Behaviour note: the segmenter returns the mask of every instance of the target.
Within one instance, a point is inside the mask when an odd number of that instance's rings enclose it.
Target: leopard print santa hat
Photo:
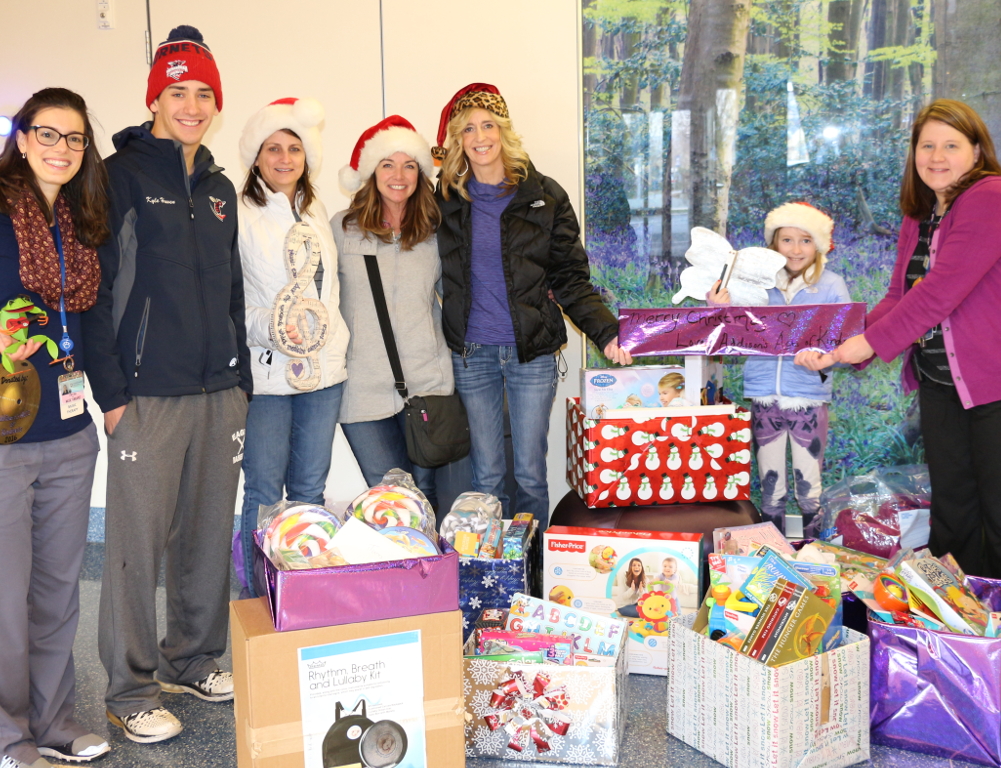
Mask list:
[[[481,108],[505,119],[509,118],[509,112],[505,101],[496,86],[484,83],[472,83],[459,90],[442,110],[437,137],[437,145],[431,148],[432,156],[439,161],[444,159],[447,151],[444,146],[447,135],[447,126],[451,119],[460,111],[467,108]]]

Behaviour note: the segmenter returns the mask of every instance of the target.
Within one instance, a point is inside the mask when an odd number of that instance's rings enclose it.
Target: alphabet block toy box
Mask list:
[[[732,414],[696,415],[689,414],[669,417],[595,420],[586,417],[577,397],[567,399],[567,482],[590,507],[652,505],[750,499],[750,411],[737,407]]]
[[[630,672],[667,675],[667,643],[668,621],[671,617],[697,611],[702,593],[702,535],[691,533],[632,531],[560,526],[552,526],[544,533],[544,560],[543,593],[549,600],[567,607],[624,619],[628,628],[628,668]]]

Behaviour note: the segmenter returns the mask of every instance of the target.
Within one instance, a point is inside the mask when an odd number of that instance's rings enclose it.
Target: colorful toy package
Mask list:
[[[784,559],[766,547],[758,549],[764,556],[723,555],[714,553],[708,555],[711,585],[695,624],[696,630],[714,640],[773,667],[837,648],[842,639],[842,618],[841,579],[837,566]]]
[[[900,577],[927,608],[953,632],[983,636],[986,632],[989,618],[988,612],[966,587],[956,580],[955,576],[933,557],[904,561],[900,566]]]
[[[752,571],[740,588],[741,593],[747,598],[754,601],[760,606],[764,606],[778,580],[783,579],[800,585],[805,588],[811,588],[810,582],[801,576],[788,564],[772,552],[761,558],[759,566]]]
[[[836,609],[819,598],[807,587],[779,578],[758,615],[741,648],[741,653],[773,667],[812,657],[825,651],[824,640]]]
[[[780,554],[793,554],[794,550],[776,526],[770,522],[756,524],[715,529],[713,533],[713,547],[715,552],[723,554],[746,555],[754,555],[762,546],[766,546],[770,549]]]
[[[590,419],[602,419],[611,416],[621,418],[624,412],[634,408],[661,408],[683,406],[713,405],[720,402],[723,371],[718,359],[699,356],[688,356],[684,365],[658,366],[645,366],[635,365],[622,368],[580,369],[581,404]]]
[[[686,408],[681,415],[594,420],[587,418],[576,397],[567,400],[567,482],[591,508],[616,506],[677,504],[704,501],[748,499],[750,492],[750,412],[738,407],[731,414],[693,415]]]
[[[506,630],[491,630],[482,630],[477,633],[477,651],[481,656],[502,653],[514,653],[519,650],[543,652],[545,662],[555,664],[572,664],[572,639],[566,636],[528,632],[517,632]]]
[[[625,630],[625,622],[575,609],[523,594],[516,594],[513,598],[507,621],[506,629],[516,632],[533,632],[567,636],[573,641],[571,650],[575,654],[574,663],[584,663],[590,666],[615,666],[621,637]]]
[[[667,621],[672,616],[697,610],[703,590],[701,570],[702,535],[686,533],[613,530],[581,527],[552,526],[544,534],[543,596],[563,606],[626,620],[628,636],[629,672],[666,675]]]

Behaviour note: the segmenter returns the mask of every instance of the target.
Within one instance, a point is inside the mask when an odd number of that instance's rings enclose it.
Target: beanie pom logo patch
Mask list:
[[[168,67],[166,71],[166,76],[171,78],[176,81],[180,81],[181,76],[189,71],[185,60],[177,60],[168,62]]]

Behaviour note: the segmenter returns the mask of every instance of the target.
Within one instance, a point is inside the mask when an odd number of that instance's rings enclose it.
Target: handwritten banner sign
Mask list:
[[[803,349],[817,349],[828,353],[849,338],[864,331],[867,306],[863,303],[739,307],[735,306],[668,309],[619,309],[619,345],[634,355],[718,355],[761,356],[792,355]]]

